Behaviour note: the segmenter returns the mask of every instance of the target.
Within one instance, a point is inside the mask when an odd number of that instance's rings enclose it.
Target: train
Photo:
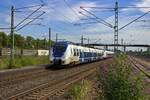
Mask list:
[[[55,43],[52,48],[51,50],[50,59],[50,63],[54,65],[72,65],[84,63],[96,61],[101,59],[106,58],[109,56],[114,54],[114,52],[110,51],[108,51],[100,49],[92,48],[79,45],[77,45],[71,42],[65,41],[60,41],[56,43]]]

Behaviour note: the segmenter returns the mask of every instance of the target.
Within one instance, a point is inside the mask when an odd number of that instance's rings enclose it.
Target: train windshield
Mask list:
[[[56,57],[61,57],[64,53],[66,50],[67,46],[62,44],[56,44],[53,48],[53,55]]]

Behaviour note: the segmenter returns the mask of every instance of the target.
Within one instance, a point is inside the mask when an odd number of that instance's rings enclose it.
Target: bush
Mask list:
[[[101,71],[99,78],[99,79],[101,83],[100,89],[102,89],[102,92],[99,97],[100,97],[101,100],[148,100],[146,94],[144,93],[144,89],[141,75],[137,76],[133,73],[132,67],[128,62],[127,56],[123,54],[120,55],[120,54],[115,57],[114,62],[105,73]]]
[[[85,99],[88,93],[92,90],[92,86],[91,82],[87,81],[88,80],[83,80],[81,84],[76,85],[68,91],[68,95],[71,99],[72,100],[87,100]]]

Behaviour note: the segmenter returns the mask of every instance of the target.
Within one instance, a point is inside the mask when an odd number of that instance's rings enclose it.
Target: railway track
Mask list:
[[[129,58],[132,64],[141,72],[147,77],[150,78],[150,67],[145,65],[146,64],[142,63],[143,62],[138,60],[132,56],[129,56]]]
[[[19,73],[15,74],[15,73],[14,71],[14,75],[8,75],[8,77],[4,75],[4,76],[2,75],[0,76],[4,78],[0,79],[0,88],[2,86],[3,87],[7,87],[5,86],[16,84],[30,79],[38,77],[44,75],[48,74],[48,72],[49,71],[45,70],[45,68],[35,68],[33,71],[33,69],[30,71],[26,70],[22,72],[21,70]]]
[[[44,100],[48,98],[50,98],[55,95],[56,96],[61,94],[63,90],[72,84],[84,78],[85,77],[86,77],[91,74],[96,70],[96,68],[92,68],[91,70],[91,67],[85,70],[79,71],[78,71],[74,73],[69,75],[66,77],[60,80],[56,80],[52,82],[51,81],[47,83],[43,84],[40,85],[27,91],[20,93],[8,98],[7,100]]]
[[[29,74],[24,77],[23,76],[21,77],[17,77],[17,78],[13,80],[5,81],[0,84],[0,94],[3,94],[3,97],[7,97],[21,92],[28,90],[31,88],[33,88],[42,84],[45,82],[49,81],[53,81],[55,78],[60,77],[62,76],[60,75],[63,75],[65,69],[57,70],[46,70],[45,68],[45,71],[42,71],[38,73],[37,71],[35,75],[35,72],[31,74]],[[6,100],[5,98],[4,100]],[[5,91],[7,92],[4,92]]]
[[[0,82],[3,81],[7,81],[17,79],[15,78],[23,77],[27,75],[35,73],[35,74],[44,70],[45,70],[45,66],[41,66],[43,67],[28,68],[22,69],[14,69],[6,71],[0,71]]]
[[[87,64],[79,65],[78,66],[65,69],[61,69],[57,70],[50,69],[43,71],[42,71],[43,69],[35,71],[30,71],[25,74],[18,74],[13,78],[12,76],[9,81],[4,80],[8,78],[5,78],[1,79],[0,92],[0,98],[5,98],[0,100],[26,100],[35,99],[35,100],[39,99],[43,100],[43,99],[55,96],[56,97],[59,95],[63,94],[63,93],[67,87],[70,87],[70,85],[80,80],[89,75],[98,67],[104,62],[108,61],[106,59],[104,60]],[[3,80],[5,81],[2,81]]]

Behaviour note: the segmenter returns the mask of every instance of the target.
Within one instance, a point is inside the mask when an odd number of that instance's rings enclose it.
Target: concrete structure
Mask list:
[[[48,56],[49,54],[49,50],[38,50],[37,53],[38,51],[38,56]]]

